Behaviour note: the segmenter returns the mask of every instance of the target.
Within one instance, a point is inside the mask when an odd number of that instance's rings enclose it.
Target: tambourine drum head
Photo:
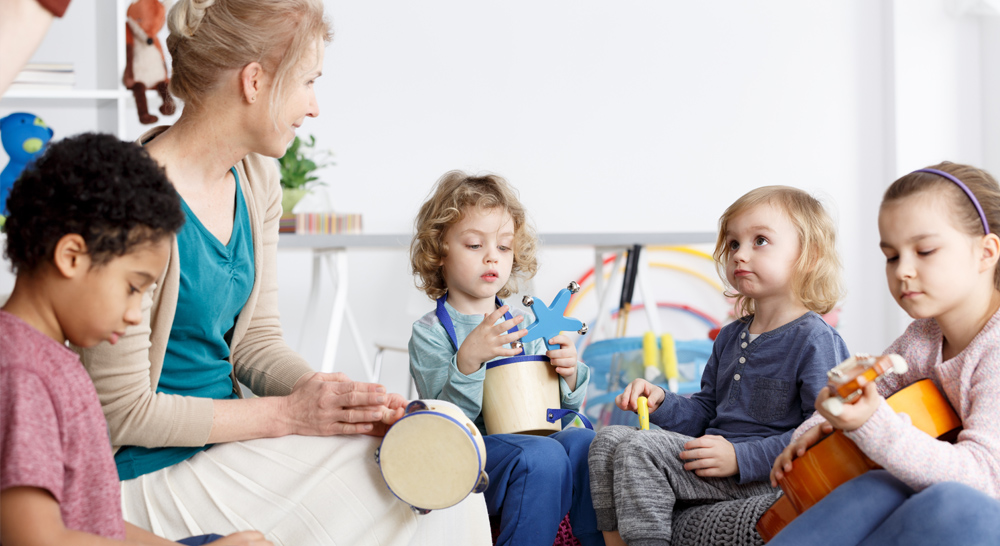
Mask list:
[[[408,416],[396,423],[385,436],[380,451],[380,466],[387,485],[395,495],[412,506],[425,509],[440,509],[452,506],[464,499],[473,489],[478,481],[481,470],[479,453],[467,427],[474,425],[461,425],[444,416],[430,412],[419,412]]]

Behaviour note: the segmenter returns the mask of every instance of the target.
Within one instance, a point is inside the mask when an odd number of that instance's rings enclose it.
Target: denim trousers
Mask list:
[[[769,542],[768,546],[808,545],[919,546],[935,546],[947,544],[978,545],[1000,545],[1000,502],[974,488],[955,482],[942,482],[916,492],[884,470],[873,470],[843,484],[791,523]]]
[[[489,515],[500,515],[500,534],[496,542],[497,546],[552,546],[561,521],[568,512],[574,535],[584,546],[603,545],[603,537],[596,527],[596,517],[591,499],[587,459],[594,432],[587,429],[570,427],[546,437],[515,434],[488,435],[484,437],[487,455],[486,468],[490,481],[485,497]]]

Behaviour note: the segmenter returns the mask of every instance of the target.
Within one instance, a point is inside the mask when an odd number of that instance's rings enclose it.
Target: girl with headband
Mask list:
[[[784,528],[769,544],[905,545],[912,546],[949,543],[1000,544],[1000,436],[1000,236],[1000,187],[988,172],[969,166],[946,162],[902,176],[886,190],[879,213],[880,246],[886,258],[886,275],[892,297],[915,321],[884,353],[901,355],[908,363],[908,372],[864,385],[863,394],[854,404],[845,404],[839,416],[832,415],[822,404],[831,395],[825,388],[816,399],[817,413],[798,428],[792,442],[775,461],[771,475],[772,486],[794,467],[794,459],[834,428],[842,430],[871,459],[881,467],[845,483]],[[921,379],[931,379],[960,417],[963,428],[954,444],[939,440],[913,426],[908,415],[894,413],[884,398]]]

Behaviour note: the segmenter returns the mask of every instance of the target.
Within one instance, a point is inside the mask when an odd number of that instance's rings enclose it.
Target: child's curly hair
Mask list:
[[[177,232],[185,220],[180,203],[180,198],[161,167],[138,145],[122,141],[108,134],[86,133],[53,143],[39,159],[25,170],[12,187],[7,202],[8,215],[4,228],[7,238],[5,252],[14,273],[31,273],[44,263],[52,260],[55,247],[61,238],[69,233],[83,236],[93,266],[100,266],[144,243],[158,241]]]
[[[819,201],[803,190],[786,186],[765,186],[748,192],[727,208],[719,220],[719,234],[713,255],[722,280],[728,284],[726,277],[726,265],[731,253],[727,237],[730,221],[738,215],[757,206],[767,203],[783,210],[797,230],[801,247],[792,278],[792,290],[805,307],[819,314],[829,313],[843,296],[842,272],[841,262],[836,247],[836,230],[833,220]],[[754,300],[730,289],[725,292],[727,296],[736,298],[735,308],[738,317],[742,318],[755,313]]]
[[[437,182],[431,195],[421,207],[415,221],[416,232],[410,247],[411,272],[416,276],[415,285],[433,300],[440,298],[448,289],[442,271],[443,260],[449,251],[444,241],[447,230],[462,219],[465,210],[470,206],[488,210],[500,206],[509,213],[514,223],[513,262],[510,278],[497,294],[501,299],[517,292],[519,281],[532,278],[537,270],[537,238],[533,227],[528,220],[525,209],[519,200],[517,192],[505,179],[496,175],[473,176],[455,169],[443,175]]]

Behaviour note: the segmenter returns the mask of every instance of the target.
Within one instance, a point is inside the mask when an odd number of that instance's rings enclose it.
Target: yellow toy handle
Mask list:
[[[678,378],[679,380],[678,361],[675,342],[671,334],[667,333],[662,335],[661,340],[661,351],[663,368],[664,374],[668,381],[671,392],[677,392]]]
[[[647,398],[641,395],[637,400],[637,411],[639,418],[640,426],[640,430],[649,430],[649,416]]]
[[[643,335],[642,345],[644,369],[644,377],[648,382],[653,382],[660,373],[658,365],[659,356],[655,333],[648,331]]]

